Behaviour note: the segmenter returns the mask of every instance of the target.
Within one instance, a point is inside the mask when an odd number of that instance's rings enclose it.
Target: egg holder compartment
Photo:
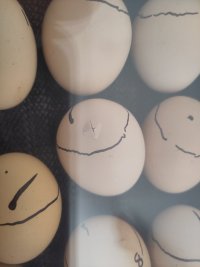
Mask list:
[[[79,223],[92,216],[105,214],[118,216],[126,221],[135,227],[146,242],[152,221],[159,212],[172,205],[179,204],[185,204],[200,208],[199,194],[200,190],[200,184],[186,192],[179,194],[170,194],[159,191],[148,182],[144,174],[142,174],[136,185],[124,194],[113,197],[101,197],[88,192],[75,185],[69,178],[64,171],[59,161],[57,156],[55,139],[58,126],[61,119],[71,106],[85,99],[92,98],[103,98],[112,100],[119,103],[131,111],[141,125],[149,111],[157,104],[171,96],[178,95],[190,96],[199,100],[200,96],[198,89],[200,82],[200,78],[197,78],[190,86],[180,93],[172,94],[163,94],[153,91],[144,84],[139,77],[129,56],[125,66],[116,80],[105,90],[99,94],[88,97],[76,96],[68,93],[62,89],[51,76],[44,60],[41,44],[41,25],[47,5],[51,1],[27,0],[19,0],[24,8],[33,28],[37,44],[38,56],[38,66],[36,79],[32,91],[22,104],[10,110],[0,111],[0,153],[15,152],[15,151],[28,153],[39,158],[48,166],[55,176],[60,187],[63,201],[63,211],[60,225],[57,233],[54,239],[47,249],[35,259],[23,265],[37,267],[63,266],[63,258],[65,246],[71,232]],[[129,11],[132,21],[139,9],[146,1],[139,1],[124,0]]]

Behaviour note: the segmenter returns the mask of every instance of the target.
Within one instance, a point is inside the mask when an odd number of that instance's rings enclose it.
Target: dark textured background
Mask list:
[[[37,43],[38,51],[38,67],[36,79],[32,90],[26,100],[18,106],[10,110],[0,111],[0,154],[17,151],[31,154],[37,157],[45,163],[51,170],[54,174],[60,186],[63,200],[63,212],[60,226],[56,235],[53,241],[47,249],[38,257],[24,266],[53,267],[63,267],[63,260],[64,248],[69,235],[69,229],[73,229],[79,222],[93,215],[102,214],[110,214],[119,216],[136,227],[145,240],[151,223],[156,214],[161,210],[173,204],[189,204],[200,209],[200,185],[185,193],[179,194],[169,194],[161,192],[153,187],[146,179],[143,175],[132,189],[124,194],[114,197],[102,197],[94,195],[80,188],[73,183],[65,173],[60,164],[56,153],[55,142],[56,131],[59,123],[62,117],[73,104],[87,97],[77,97],[68,93],[61,88],[51,76],[44,61],[41,44],[41,25],[45,11],[50,1],[51,0],[19,0],[26,12],[33,29]],[[153,106],[170,95],[162,94],[151,90],[140,80],[129,57],[125,66],[119,76],[110,87],[101,93],[90,97],[101,97],[115,101],[127,107],[135,116],[141,124],[148,112]],[[200,79],[198,78],[190,87],[178,94],[192,96],[200,100]],[[125,2],[130,13],[132,20],[140,7],[146,1],[142,0],[126,0]]]

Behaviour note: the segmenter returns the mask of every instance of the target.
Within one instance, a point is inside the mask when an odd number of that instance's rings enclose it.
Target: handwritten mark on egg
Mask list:
[[[129,15],[127,11],[120,8],[119,6],[111,4],[110,2],[102,0],[85,0],[88,1],[93,2],[97,2],[105,4],[115,9],[120,12],[125,13],[123,14]]]
[[[161,244],[157,241],[159,240],[156,240],[152,235],[152,239],[155,244],[156,242],[156,244],[160,249],[161,251],[170,257],[180,261],[187,262],[200,262],[200,259],[189,259],[183,258],[176,256],[169,252],[161,246]]]
[[[117,142],[114,144],[108,147],[101,149],[90,152],[81,152],[77,150],[65,148],[60,146],[60,145],[57,144],[58,149],[62,150],[69,153],[74,153],[80,155],[87,156],[91,156],[95,154],[106,152],[113,149],[114,148],[120,144],[123,140],[124,139],[126,138],[126,131],[129,124],[129,115],[130,117],[128,110],[127,112],[127,119],[126,123],[124,127],[124,132]],[[72,117],[72,113],[70,116]]]
[[[146,19],[154,17],[165,16],[170,16],[181,17],[191,15],[197,15],[200,13],[198,12],[192,12],[178,13],[172,12],[168,11],[170,12],[162,12],[155,14],[145,15],[139,14],[138,17],[142,19]]]

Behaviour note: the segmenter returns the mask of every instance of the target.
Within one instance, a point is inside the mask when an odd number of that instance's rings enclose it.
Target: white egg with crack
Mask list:
[[[180,91],[186,88],[199,76],[200,70],[200,14],[200,0],[180,0],[154,0],[152,1],[147,1],[139,12],[133,23],[133,30],[132,55],[135,66],[142,80],[151,88],[160,92],[171,93]]]
[[[157,267],[200,267],[200,210],[191,206],[181,205],[177,205],[166,209],[157,215],[153,222],[151,232],[150,241],[148,246],[152,262],[152,266]]]
[[[180,193],[190,189],[197,185],[200,181],[200,103],[198,100],[184,96],[175,96],[165,100],[152,109],[146,118],[143,127],[143,131],[146,147],[146,157],[144,171],[147,177],[152,184],[161,190],[172,193]]]
[[[83,188],[96,194],[107,196],[121,194],[125,192],[135,185],[139,178],[143,169],[145,156],[145,149],[142,131],[136,119],[126,108],[115,102],[104,99],[90,99],[81,102],[72,107],[64,116],[60,123],[57,133],[57,150],[59,158],[63,167],[73,181]]]

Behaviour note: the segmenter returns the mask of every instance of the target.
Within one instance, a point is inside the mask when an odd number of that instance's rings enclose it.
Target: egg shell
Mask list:
[[[90,99],[80,102],[68,111],[61,121],[57,133],[57,152],[62,165],[71,178],[81,187],[93,193],[106,196],[121,194],[130,189],[138,180],[143,169],[144,164],[145,152],[144,141],[142,131],[136,119],[129,111],[119,104],[109,100],[101,99]]]
[[[200,102],[190,97],[180,96],[175,96],[165,100],[159,104],[150,112],[145,120],[143,127],[143,131],[146,148],[146,156],[144,170],[146,176],[152,184],[161,190],[171,193],[180,193],[190,189],[197,185],[200,180],[200,137],[199,139],[200,131]]]
[[[7,109],[14,107],[20,103],[26,98],[30,91],[32,87],[33,83],[35,79],[37,63],[37,57],[36,46],[34,37],[32,29],[27,17],[23,9],[20,5],[16,0],[0,0],[0,16],[1,20],[0,27],[0,82],[1,86],[0,91],[0,110]]]
[[[77,227],[71,235],[68,244],[67,243],[64,259],[65,263],[65,267],[79,267],[84,266],[103,267],[119,267],[123,266],[130,267],[136,267],[141,266],[146,267],[150,267],[151,265],[148,252],[144,242],[137,230],[132,227],[122,219],[112,216],[96,216],[88,219]]]
[[[65,89],[75,94],[82,95],[88,95],[97,93],[108,87],[117,77],[121,71],[127,59],[130,49],[132,37],[131,21],[126,7],[122,0],[110,0],[106,1],[90,0],[85,1],[79,0],[52,0],[44,17],[42,34],[43,48],[44,53],[47,64],[51,73],[57,82]]]
[[[200,27],[200,0],[194,0],[189,1],[185,0],[154,0],[152,1],[147,1],[140,10],[133,23],[133,39],[131,53],[136,68],[143,81],[151,88],[160,92],[171,93],[177,92],[182,90],[189,86],[198,76],[200,72]]]
[[[149,249],[150,255],[152,262],[152,266],[157,267],[200,267],[200,210],[197,209],[191,206],[181,205],[177,205],[166,209],[157,215],[152,225],[152,231],[150,240],[149,245]]]
[[[61,197],[58,185],[53,175],[47,167],[38,159],[30,155],[22,153],[9,153],[0,156],[0,262],[8,264],[18,264],[26,262],[36,257],[45,250],[52,240],[58,228],[61,215]]]

